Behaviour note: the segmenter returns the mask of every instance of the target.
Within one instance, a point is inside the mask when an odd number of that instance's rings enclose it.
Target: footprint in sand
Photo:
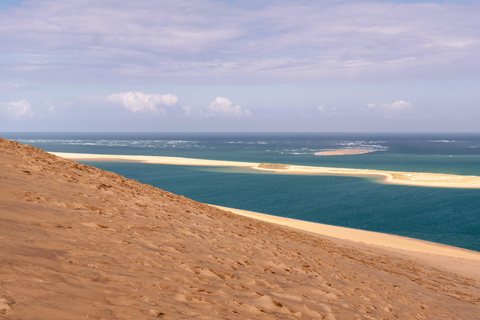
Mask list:
[[[9,314],[12,309],[12,307],[11,306],[16,303],[14,299],[7,297],[0,297],[0,314]]]

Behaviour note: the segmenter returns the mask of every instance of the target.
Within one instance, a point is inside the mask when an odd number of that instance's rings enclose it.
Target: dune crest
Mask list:
[[[81,164],[46,153],[39,149],[0,138],[0,318],[11,319],[256,319],[475,319],[480,306],[480,276],[475,271],[478,265],[466,259],[448,258],[455,264],[465,266],[465,272],[450,272],[439,265],[398,252],[306,233],[237,215],[131,180],[119,175]]]

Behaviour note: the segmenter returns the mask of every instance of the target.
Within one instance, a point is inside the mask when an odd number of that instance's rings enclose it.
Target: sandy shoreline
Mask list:
[[[55,155],[72,160],[87,160],[110,161],[126,161],[148,163],[157,164],[176,165],[199,166],[222,166],[245,167],[251,167],[259,164],[254,163],[229,161],[199,159],[176,157],[150,156],[138,155],[118,155],[96,154],[70,153],[53,152],[49,152]]]
[[[436,243],[417,239],[388,234],[357,229],[329,225],[298,220],[249,211],[213,205],[216,207],[226,211],[260,220],[269,222],[320,235],[372,245],[380,246],[395,249],[405,250],[418,253],[424,253],[474,260],[480,262],[480,252],[460,248]]]
[[[374,178],[378,178],[374,180],[381,183],[425,187],[464,188],[480,189],[480,176],[475,176],[453,175],[449,174],[433,173],[391,171],[326,167],[302,166],[293,165],[271,164],[214,160],[199,159],[175,157],[149,156],[131,155],[113,155],[68,153],[52,152],[52,154],[62,157],[74,160],[120,161],[128,161],[157,164],[201,166],[214,166],[245,167],[260,170],[266,170],[274,173],[285,174],[302,174],[325,175],[333,175]]]
[[[263,221],[268,222],[324,237],[329,237],[338,244],[343,240],[349,245],[355,244],[364,245],[389,251],[393,254],[400,254],[405,257],[427,263],[438,268],[476,278],[480,276],[479,272],[480,268],[480,252],[465,249],[447,245],[417,239],[382,233],[310,222],[243,210],[219,206],[214,207],[240,215]]]

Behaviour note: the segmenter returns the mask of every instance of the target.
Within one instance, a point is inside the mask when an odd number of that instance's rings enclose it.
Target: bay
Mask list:
[[[138,163],[85,161],[83,162],[202,202],[309,221],[406,236],[480,251],[480,190],[414,187],[378,184],[366,178],[293,175],[277,175],[255,172],[249,169],[159,165]],[[279,163],[336,167],[480,175],[480,134],[338,134],[230,133],[226,134],[160,133],[5,133],[0,136],[36,146],[48,151],[111,154],[130,154],[187,157],[205,159]],[[316,152],[345,148],[370,148],[377,151],[368,154],[341,156],[316,156]]]

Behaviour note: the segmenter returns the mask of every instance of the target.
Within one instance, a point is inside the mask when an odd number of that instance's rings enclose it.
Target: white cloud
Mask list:
[[[320,113],[321,115],[325,115],[326,113],[325,107],[323,106],[318,106],[317,109]]]
[[[148,94],[141,92],[124,92],[110,95],[106,97],[107,101],[108,101],[122,105],[124,108],[135,113],[140,112],[151,112],[156,113],[158,112],[163,113],[165,110],[159,106],[172,106],[178,104],[178,96],[171,94],[159,95],[161,94]]]
[[[34,112],[30,101],[23,99],[21,100],[8,103],[0,103],[0,105],[4,106],[7,114],[9,118],[16,120],[18,120],[22,118],[32,118],[35,114],[35,112]]]
[[[191,117],[208,118],[214,116],[214,114],[210,112],[206,112],[205,110],[201,109],[195,109],[189,106],[182,106],[181,108],[183,111],[185,116]]]
[[[50,102],[52,101],[48,101],[43,105],[45,105],[50,113],[56,113],[56,107],[55,105]]]
[[[369,103],[366,107],[362,107],[358,108],[359,110],[373,115],[377,114],[382,116],[387,119],[392,119],[406,116],[403,114],[410,110],[414,109],[414,105],[409,101],[399,100],[392,103],[377,104]]]
[[[238,105],[234,106],[232,102],[228,98],[222,97],[218,97],[213,101],[206,107],[202,109],[195,109],[189,106],[181,106],[185,116],[191,116],[203,118],[208,118],[216,116],[220,116],[230,118],[237,118],[248,117],[252,116],[252,112],[248,109],[244,109]]]
[[[220,115],[232,118],[237,118],[245,116],[251,116],[252,114],[249,109],[244,109],[238,105],[234,106],[232,102],[228,99],[224,97],[217,97],[206,109],[209,114],[214,115]]]
[[[189,116],[193,116],[195,113],[190,106],[182,106],[182,110],[183,110],[185,115]]]
[[[392,111],[397,112],[409,110],[414,108],[413,104],[409,101],[406,101],[401,100],[388,104],[368,104],[367,106],[367,110],[377,110]],[[360,108],[364,110],[366,109],[364,108]]]
[[[343,114],[340,112],[336,110],[338,109],[334,107],[328,108],[320,105],[313,109],[317,112],[323,117],[331,117],[336,116],[340,116]]]

